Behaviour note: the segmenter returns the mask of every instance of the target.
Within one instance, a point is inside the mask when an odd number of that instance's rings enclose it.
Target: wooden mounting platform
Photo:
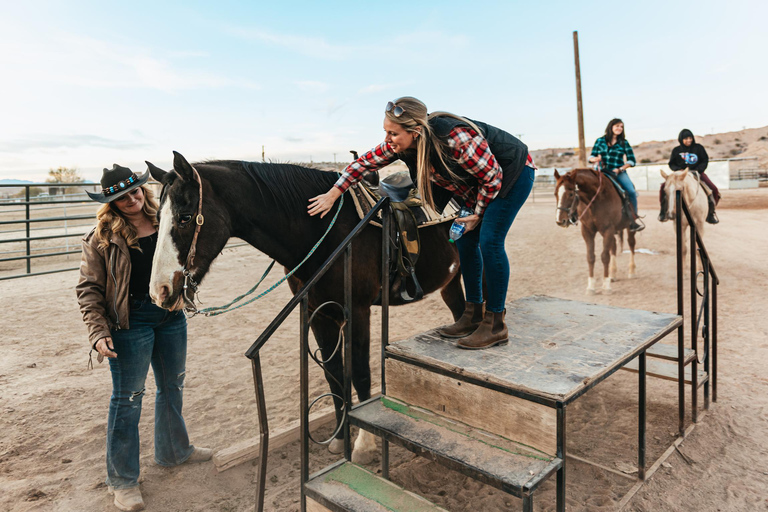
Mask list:
[[[648,359],[646,367],[647,375],[666,380],[677,382],[679,376],[677,363]],[[625,365],[622,369],[636,373],[638,372],[638,364],[637,360],[633,360]],[[699,387],[707,381],[708,377],[706,371],[698,370],[697,384]],[[685,381],[686,384],[691,384],[692,367],[687,365],[684,369]]]
[[[529,495],[545,480],[562,466],[562,460],[519,443],[384,396],[380,398],[370,400],[354,408],[350,416],[350,423],[400,445],[416,454],[521,498]]]
[[[448,512],[427,500],[400,487],[388,480],[377,476],[354,464],[346,461],[342,461],[311,476],[305,487],[307,498],[307,512],[341,511],[364,512]]]
[[[434,329],[406,340],[390,344],[387,348],[388,357],[506,393],[549,404],[569,403],[681,325],[683,320],[677,315],[622,308],[540,296],[534,296],[517,300],[507,305],[506,320],[510,334],[509,344],[478,351],[457,349],[455,340],[443,339]]]

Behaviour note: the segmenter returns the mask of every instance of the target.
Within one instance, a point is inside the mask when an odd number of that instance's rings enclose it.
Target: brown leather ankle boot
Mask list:
[[[500,344],[504,344],[508,342],[508,330],[505,324],[505,317],[506,309],[501,313],[486,311],[483,321],[474,333],[459,340],[458,347],[466,349],[485,349]]]
[[[483,320],[483,316],[485,312],[485,303],[476,303],[466,302],[465,310],[461,317],[453,324],[439,328],[438,332],[441,336],[449,338],[461,338],[473,333],[478,327]]]

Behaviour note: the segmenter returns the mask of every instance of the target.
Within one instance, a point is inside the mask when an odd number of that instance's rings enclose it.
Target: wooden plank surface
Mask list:
[[[215,453],[212,459],[217,470],[221,472],[243,463],[259,457],[260,441],[260,436],[247,439]],[[300,423],[298,420],[270,433],[269,442],[269,451],[275,450],[300,438]],[[335,413],[332,411],[310,416],[310,431],[328,423],[335,422]]]
[[[346,462],[326,472],[322,472],[308,481],[305,487],[308,497],[322,504],[327,502],[346,511],[358,512],[446,512],[444,509],[435,505],[424,498],[406,490],[390,481],[373,474],[363,468],[352,463]]]
[[[560,459],[509,439],[410,405],[386,395],[378,400],[368,402],[354,409],[349,418],[353,424],[402,446],[414,453],[487,484],[521,497],[560,467]]]
[[[543,405],[455,379],[395,360],[389,359],[386,364],[387,395],[412,405],[426,409],[440,415],[527,445],[550,455],[556,454],[556,410]]]
[[[662,343],[658,343],[647,349],[647,356],[672,361],[677,361],[678,357],[678,349],[677,345],[674,345]],[[684,360],[686,364],[692,360],[696,353],[691,348],[684,348]]]
[[[387,349],[392,354],[421,361],[430,365],[503,387],[550,399],[566,402],[594,382],[598,381],[619,367],[621,363],[654,343],[680,325],[681,318],[677,315],[614,307],[542,296],[534,296],[517,300],[507,305],[506,319],[510,334],[509,344],[476,351],[457,349],[455,341],[440,337],[434,329],[406,340],[390,344]]]

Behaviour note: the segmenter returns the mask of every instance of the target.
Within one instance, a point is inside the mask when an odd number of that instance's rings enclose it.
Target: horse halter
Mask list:
[[[578,192],[579,194],[579,188],[574,179],[574,197],[570,206],[566,208],[558,206],[556,210],[564,211],[567,213],[568,225],[577,225],[581,219],[589,209],[596,199],[600,192],[602,187],[602,171],[596,171],[598,175],[598,187],[593,197],[582,212],[575,221],[571,219],[574,217],[574,210],[577,206],[579,201]]]
[[[199,186],[199,199],[197,213],[195,220],[195,230],[185,264],[182,270],[184,281],[182,297],[186,305],[184,309],[185,315],[188,317],[194,316],[199,311],[193,299],[198,294],[198,284],[192,276],[191,268],[194,262],[194,258],[196,253],[196,245],[200,230],[204,222],[204,217],[202,213],[203,196],[202,181],[195,167],[191,166],[193,170]],[[192,288],[192,298],[188,298],[187,289]]]

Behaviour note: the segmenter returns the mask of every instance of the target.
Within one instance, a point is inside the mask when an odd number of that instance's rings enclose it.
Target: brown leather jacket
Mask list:
[[[89,342],[92,348],[100,338],[111,336],[110,329],[128,329],[130,308],[129,297],[129,285],[131,269],[130,253],[125,239],[118,235],[113,235],[108,248],[104,249],[99,248],[95,236],[95,228],[82,239],[82,257],[80,267],[80,275],[76,290],[79,306],[89,333]]]

